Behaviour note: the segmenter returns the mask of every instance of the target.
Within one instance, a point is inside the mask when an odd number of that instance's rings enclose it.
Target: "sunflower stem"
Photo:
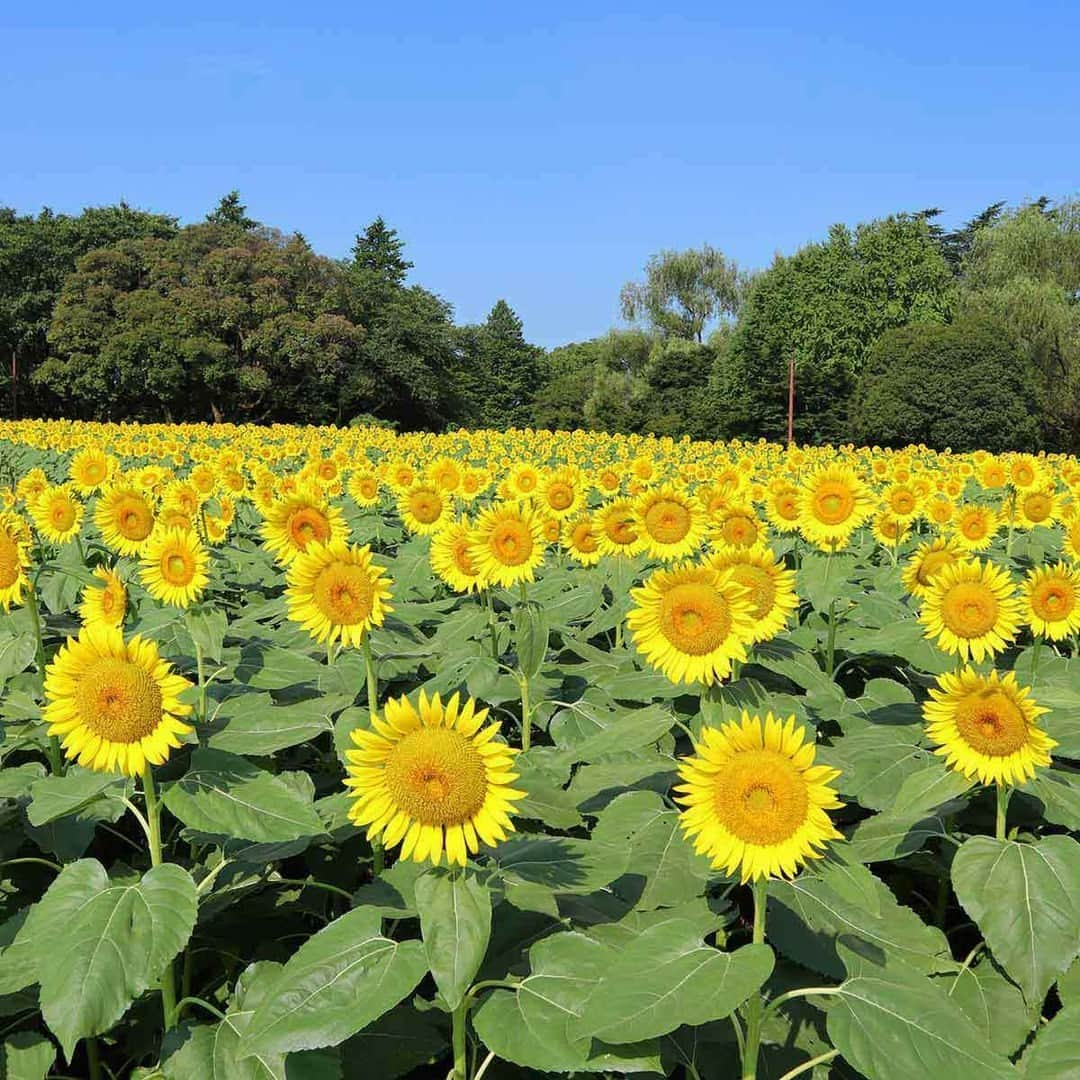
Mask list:
[[[453,1071],[453,1080],[467,1080],[467,1059],[466,1028],[468,1008],[468,998],[465,998],[452,1014],[452,1043],[454,1064]]]
[[[370,641],[370,632],[364,635],[363,643],[370,723],[373,727],[378,715],[378,685],[376,671]],[[373,865],[373,874],[377,877],[381,875],[385,866],[385,856],[381,839],[372,837],[370,841],[372,849]]]
[[[995,835],[998,840],[1006,840],[1006,824],[1008,803],[1011,795],[1011,787],[999,783],[995,785],[996,799]]]
[[[835,608],[837,601],[831,600],[829,608],[829,619],[826,649],[826,670],[830,680],[834,678],[835,672],[835,646],[837,623]]]
[[[742,1080],[755,1080],[757,1069],[762,1022],[764,1015],[764,1003],[762,993],[758,990],[750,998],[747,1004],[745,1044],[742,1057]],[[752,940],[754,944],[764,944],[765,938],[768,878],[763,876],[752,881],[754,910],[753,933]]]
[[[498,641],[497,621],[494,606],[494,602],[491,590],[485,588],[483,595],[487,611],[488,619],[488,626],[491,644],[492,657],[495,662],[498,663],[500,656]]]
[[[522,751],[528,751],[531,745],[531,711],[528,678],[522,673],[519,677],[519,682],[521,701],[521,731]]]
[[[1011,493],[1009,501],[1009,517],[1007,539],[1005,553],[1007,558],[1011,560],[1011,555],[1014,530],[1017,494],[1015,489],[1011,489]]]
[[[86,1051],[88,1070],[90,1080],[101,1080],[102,1074],[98,1043],[96,1037],[92,1036],[83,1039]]]
[[[42,702],[44,707],[44,686],[46,670],[46,660],[41,616],[37,600],[36,576],[27,591],[26,602],[30,615],[35,638],[35,661],[42,683]],[[61,746],[57,736],[49,736],[47,751],[51,774],[64,776],[65,768]]]
[[[151,765],[147,763],[144,767],[142,776],[151,863],[155,868],[161,865],[163,861],[160,821],[160,804],[158,798]],[[170,960],[166,965],[160,980],[164,1026],[166,1032],[172,1029],[175,1020],[176,1000],[173,962]]]
[[[1042,635],[1039,635],[1034,638],[1032,661],[1031,676],[1031,687],[1034,688],[1036,682],[1039,662],[1043,639]]]
[[[207,694],[205,678],[205,669],[203,652],[201,644],[195,639],[195,648],[198,686],[198,715],[200,722],[205,723],[207,718]]]

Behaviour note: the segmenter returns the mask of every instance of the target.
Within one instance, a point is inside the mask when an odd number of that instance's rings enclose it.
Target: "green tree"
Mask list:
[[[645,386],[641,401],[641,430],[652,434],[678,437],[685,434],[695,438],[705,438],[712,427],[707,391],[715,355],[711,346],[678,338],[657,341],[652,348],[642,375]]]
[[[796,437],[807,442],[846,440],[849,397],[869,347],[885,330],[911,323],[939,323],[948,319],[955,292],[954,279],[924,216],[897,215],[849,229],[841,224],[831,227],[827,241],[808,245],[789,257],[778,256],[771,268],[756,277],[748,291],[729,348],[718,352],[709,398],[726,405],[725,435],[782,439],[786,433],[789,361],[794,357],[797,384]]]
[[[212,224],[231,227],[243,232],[248,232],[257,228],[259,223],[247,216],[247,208],[240,200],[239,192],[234,189],[221,198],[215,208],[206,216],[206,221]]]
[[[535,427],[553,430],[576,430],[585,428],[584,404],[592,392],[597,362],[601,354],[601,345],[596,339],[557,347],[540,358],[539,383],[532,406],[532,423]]]
[[[649,390],[645,375],[655,339],[652,335],[638,330],[625,331],[613,331],[599,340],[599,354],[594,373],[593,388],[583,407],[585,422],[590,429],[622,433],[636,433],[642,430],[642,402]]]
[[[645,282],[628,282],[621,291],[621,307],[623,315],[628,321],[644,321],[661,335],[679,337],[702,342],[705,326],[715,318],[734,315],[738,311],[741,294],[741,283],[737,265],[720,251],[706,244],[701,248],[682,251],[665,250],[650,258],[645,269]]]
[[[858,381],[851,414],[852,437],[867,444],[897,447],[914,443],[966,452],[981,448],[993,451],[1038,449],[1041,434],[1031,367],[1001,321],[983,318],[962,318],[949,325],[913,325],[885,332],[870,349]]]

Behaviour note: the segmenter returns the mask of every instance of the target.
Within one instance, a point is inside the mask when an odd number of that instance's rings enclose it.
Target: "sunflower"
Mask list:
[[[1037,526],[1052,527],[1059,514],[1058,498],[1052,489],[1036,489],[1018,493],[1015,508],[1016,524],[1025,529],[1031,529]]]
[[[608,503],[597,510],[594,515],[594,524],[598,547],[602,555],[609,556],[623,555],[629,557],[637,554],[644,549],[644,543],[637,529],[634,502],[626,499],[619,499]]]
[[[121,555],[138,555],[156,525],[154,509],[147,496],[132,485],[126,484],[112,487],[99,497],[95,511],[95,522],[106,544]]]
[[[66,543],[78,535],[83,517],[84,509],[82,504],[74,495],[69,485],[46,488],[29,507],[31,515],[38,530],[45,538],[56,544]]]
[[[511,472],[508,481],[511,498],[520,499],[531,498],[537,491],[541,478],[539,471],[535,466],[525,463],[517,465]]]
[[[712,532],[713,542],[723,546],[751,547],[762,541],[762,525],[751,505],[738,503],[731,503],[714,514],[714,526]]]
[[[448,457],[442,457],[427,469],[427,480],[440,491],[450,494],[456,492],[460,486],[462,478],[462,473],[460,465],[456,460]]]
[[[795,484],[783,482],[770,491],[765,501],[765,513],[768,520],[775,530],[780,533],[789,533],[797,530],[800,511],[800,496],[799,489]]]
[[[1080,563],[1080,516],[1074,518],[1069,524],[1063,542],[1063,549],[1065,554],[1074,562]]]
[[[468,554],[484,585],[508,586],[534,580],[534,572],[544,561],[545,545],[541,522],[528,505],[511,502],[494,504],[480,514],[473,529]]]
[[[107,482],[111,474],[115,471],[116,461],[99,448],[93,447],[85,447],[72,457],[69,468],[69,477],[77,492],[85,496],[91,495]]]
[[[178,697],[193,684],[173,671],[168,662],[160,657],[155,642],[137,636],[125,643],[120,629],[98,622],[83,626],[76,640],[70,637],[47,668],[45,678],[46,707],[42,713],[50,735],[60,736],[66,755],[89,769],[139,776],[148,764],[162,764],[192,728],[179,719],[191,713],[191,706],[181,702]]]
[[[746,589],[752,608],[753,629],[749,638],[749,643],[759,643],[773,638],[785,628],[791,615],[798,607],[799,601],[795,591],[796,572],[787,569],[767,545],[760,544],[749,547],[728,547],[720,549],[709,561],[712,566],[720,570],[729,570],[735,581]]]
[[[265,546],[280,565],[287,567],[313,543],[326,544],[335,541],[344,542],[348,536],[348,527],[339,508],[331,505],[313,488],[305,487],[274,501],[266,513],[261,532]]]
[[[30,586],[27,570],[30,566],[27,531],[23,520],[11,512],[0,513],[0,604],[6,613],[12,605],[21,603],[24,593]]]
[[[1014,671],[1002,675],[995,671],[985,676],[967,666],[958,672],[939,675],[937,688],[930,688],[930,699],[922,706],[928,740],[937,745],[935,753],[944,757],[949,767],[984,784],[1020,784],[1034,776],[1037,767],[1051,765],[1050,750],[1057,744],[1036,725],[1038,716],[1048,711],[1030,699],[1030,688],[1019,686]]]
[[[719,570],[712,566],[684,564],[673,569],[656,571],[639,587],[629,592],[635,604],[626,617],[639,651],[673,683],[702,681],[707,686],[730,675],[733,661],[743,662],[747,658],[746,645],[754,637],[753,604],[747,589],[737,582],[731,570]]]
[[[471,542],[471,526],[467,517],[457,521],[451,522],[433,537],[430,550],[431,566],[436,575],[458,593],[479,590],[481,586],[479,574],[469,555],[469,546]]]
[[[348,492],[359,506],[368,507],[376,505],[379,501],[380,493],[378,475],[370,469],[352,471],[348,484]]]
[[[842,838],[826,811],[842,806],[837,793],[830,785],[840,771],[823,765],[814,765],[815,744],[805,742],[805,729],[791,716],[785,722],[769,713],[763,718],[744,711],[740,721],[729,721],[718,728],[704,727],[692,756],[681,759],[676,798],[684,807],[679,822],[698,853],[709,857],[714,868],[741,875],[742,881],[779,876],[793,877],[807,860],[821,857],[828,841]]]
[[[583,504],[586,492],[578,469],[566,466],[546,473],[542,478],[539,488],[538,504],[548,514],[560,519],[572,516]]]
[[[879,511],[873,518],[871,532],[878,544],[885,548],[896,549],[909,536],[910,528],[907,523],[897,518],[887,508]]]
[[[958,560],[941,568],[930,581],[919,618],[925,627],[925,636],[936,640],[938,647],[965,660],[972,658],[978,662],[1003,650],[1016,635],[1023,621],[1022,603],[1016,596],[1011,578],[1006,571],[977,560]]]
[[[1062,640],[1080,630],[1080,569],[1071,568],[1060,562],[1054,565],[1031,569],[1023,584],[1027,621],[1035,634],[1053,640]]]
[[[976,552],[988,548],[999,528],[998,515],[991,507],[977,504],[964,504],[957,509],[953,524],[953,537],[957,546],[967,552]]]
[[[851,468],[840,465],[830,465],[817,470],[804,481],[799,491],[799,528],[808,541],[823,549],[834,550],[844,546],[854,530],[868,518],[873,510],[873,504],[865,485]]]
[[[929,521],[940,528],[947,526],[953,520],[956,510],[955,506],[951,498],[943,494],[937,494],[929,498],[925,505],[925,515]]]
[[[431,535],[443,527],[451,511],[451,499],[432,483],[419,483],[413,485],[398,498],[398,511],[402,521],[410,532],[421,535]]]
[[[922,500],[916,490],[914,485],[905,483],[894,483],[885,490],[882,497],[886,507],[892,517],[902,524],[909,524],[919,515]]]
[[[369,840],[380,839],[386,848],[401,844],[401,857],[438,864],[444,852],[448,863],[464,865],[468,854],[477,854],[481,843],[494,846],[515,829],[510,818],[514,803],[526,794],[509,786],[519,775],[513,771],[515,750],[498,740],[499,723],[486,724],[488,709],[478,709],[471,698],[462,703],[457,693],[443,705],[437,693],[430,701],[421,689],[417,710],[405,696],[387,701],[381,718],[372,717],[372,730],[355,729],[351,736],[356,748],[348,751],[347,784],[355,801],[348,814],[354,823],[367,829]]]
[[[314,542],[294,560],[287,572],[288,587],[286,593],[290,619],[300,624],[318,642],[332,643],[340,639],[343,646],[360,646],[371,628],[382,625],[389,610],[392,581],[382,574],[382,568],[372,563],[370,546],[350,546],[340,540],[333,540],[328,544]]]
[[[87,584],[82,591],[79,616],[84,624],[100,622],[106,625],[118,628],[122,625],[126,613],[127,603],[127,593],[123,581],[116,572],[102,567],[97,567],[93,572],[93,576],[103,584]]]
[[[909,594],[919,597],[925,597],[934,576],[945,566],[963,557],[962,549],[951,539],[938,538],[930,542],[920,545],[904,569],[902,576],[902,583]]]
[[[700,547],[708,522],[704,509],[697,499],[678,490],[671,484],[647,491],[634,502],[634,526],[646,549],[653,557],[666,561],[675,561],[691,555]]]
[[[1037,458],[1027,454],[1017,454],[1012,456],[1007,466],[1008,480],[1018,491],[1024,491],[1038,486],[1045,481],[1045,474],[1043,465]]]
[[[596,534],[596,528],[591,515],[585,514],[564,522],[562,537],[564,545],[574,559],[583,566],[595,566],[601,557]]]
[[[143,584],[152,597],[164,603],[181,608],[187,608],[201,597],[209,582],[207,571],[209,555],[195,532],[176,528],[164,529],[158,528],[143,547],[140,575]]]

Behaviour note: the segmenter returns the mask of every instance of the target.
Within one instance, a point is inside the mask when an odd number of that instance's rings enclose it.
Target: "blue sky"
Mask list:
[[[460,321],[479,321],[499,296],[519,311],[530,339],[548,346],[596,335],[618,322],[618,291],[657,249],[711,243],[750,268],[823,235],[829,225],[938,205],[947,224],[962,221],[995,200],[1067,195],[1080,189],[1080,88],[1074,44],[1080,37],[1080,5],[979,3],[689,4],[376,4],[318,3],[130,4],[6,4],[1,14],[0,204],[70,211],[117,200],[198,220],[227,189],[238,187],[253,217],[306,235],[318,251],[340,257],[366,222],[380,213],[399,230],[416,265],[412,278],[450,300]]]

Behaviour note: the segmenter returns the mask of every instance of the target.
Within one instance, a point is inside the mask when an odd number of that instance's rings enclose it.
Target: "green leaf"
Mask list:
[[[1063,974],[1080,951],[1080,843],[1067,836],[1054,834],[1028,844],[979,836],[968,839],[954,856],[951,870],[953,887],[962,906],[978,926],[997,961],[1024,992],[1030,1006],[1041,1004],[1050,985]]]
[[[50,902],[39,919],[33,910],[23,929],[29,929],[40,952],[37,960],[42,1015],[70,1059],[78,1039],[109,1031],[135,999],[159,978],[164,967],[184,947],[194,927],[197,907],[195,885],[187,871],[171,863],[152,868],[140,881],[111,882],[101,864],[91,859],[70,864],[57,878],[40,903]]]
[[[1024,1043],[1035,1021],[1030,1015],[1021,990],[1007,978],[998,966],[989,958],[983,958],[978,963],[971,965],[955,974],[947,974],[935,979],[945,988],[947,993],[966,1013],[994,1051],[1005,1056],[1010,1056]]]
[[[885,967],[863,961],[852,964],[853,972],[840,986],[826,1019],[829,1038],[850,1066],[872,1080],[909,1080],[913,1077],[978,1077],[982,1080],[1015,1080],[1017,1073],[1007,1059],[991,1050],[983,1034],[941,986],[903,964],[891,960]]]
[[[326,666],[305,652],[250,640],[241,649],[241,660],[235,671],[236,679],[257,689],[278,690],[301,684],[316,682],[326,671]]]
[[[518,668],[527,679],[535,678],[539,673],[545,660],[548,642],[549,627],[545,613],[541,608],[532,604],[518,606],[514,613],[515,633],[515,648],[518,660]]]
[[[211,736],[208,743],[211,748],[232,753],[266,757],[279,750],[305,742],[333,730],[332,714],[350,704],[352,699],[337,695],[323,695],[283,705],[275,705],[270,693],[247,693],[228,698],[216,711],[214,719],[227,721],[226,726]]]
[[[441,1056],[448,1044],[440,1026],[438,1012],[420,1012],[404,1004],[392,1009],[342,1045],[343,1077],[369,1076],[381,1080],[395,1080],[400,1077],[413,1075],[415,1070]]]
[[[726,1017],[763,984],[773,969],[773,951],[766,945],[747,945],[733,952],[722,952],[705,944],[697,926],[689,920],[674,918],[654,925],[626,944],[606,967],[599,982],[582,1006],[580,1016],[570,1024],[570,1035],[575,1038],[592,1037],[614,1044],[664,1035],[683,1024],[695,1025]]]
[[[448,1008],[456,1009],[472,983],[483,961],[491,933],[491,901],[488,889],[466,870],[433,868],[421,876],[415,883],[415,894],[423,942],[429,969]]]
[[[522,817],[541,821],[554,829],[571,829],[582,825],[582,818],[576,808],[576,799],[563,787],[568,779],[568,768],[555,771],[545,768],[533,750],[518,755],[515,761],[515,768],[519,775],[516,786],[527,793],[526,798],[517,803],[517,813]]]
[[[804,556],[797,575],[797,592],[800,597],[806,597],[817,612],[828,613],[832,601],[838,601],[849,587],[846,580],[852,573],[855,563],[853,556],[846,554],[834,554],[828,555],[809,551]]]
[[[127,783],[123,776],[84,769],[76,766],[63,775],[49,775],[35,782],[30,789],[31,801],[27,808],[27,817],[32,825],[41,826],[84,809],[104,795],[118,799],[124,795]]]
[[[34,659],[36,650],[36,641],[34,635],[25,633],[15,635],[7,631],[0,633],[0,683],[26,669]]]
[[[379,913],[359,908],[333,921],[302,945],[267,988],[265,999],[256,1009],[238,1052],[244,1057],[337,1045],[381,1016],[413,990],[428,970],[423,945],[417,939],[398,943],[382,936]]]
[[[39,762],[30,762],[21,765],[4,767],[0,772],[0,799],[17,799],[29,795],[32,784],[37,780],[46,775],[45,767]]]
[[[554,716],[551,723],[551,734],[566,763],[589,762],[614,753],[623,753],[653,744],[670,732],[673,722],[672,714],[666,706],[652,705],[632,709],[619,707],[613,703],[596,704],[582,699]]]
[[[0,1048],[0,1075],[7,1080],[45,1080],[55,1060],[56,1054],[54,1044],[43,1036],[30,1031],[22,1031],[7,1037]]]
[[[881,725],[869,727],[837,738],[830,745],[819,747],[818,762],[842,770],[836,784],[841,793],[856,799],[862,805],[871,809],[884,810],[890,807],[903,783],[909,778],[925,769],[933,768],[935,778],[941,768],[934,755],[916,745],[921,732],[902,727]]]
[[[259,768],[242,757],[214,749],[201,749],[194,753],[189,770],[182,778],[164,789],[162,798],[168,809],[188,827],[209,835],[228,837],[262,843],[276,843],[323,834],[325,830],[311,798],[304,796],[298,786]]]
[[[1034,1041],[1025,1052],[1020,1062],[1020,1068],[1023,1075],[1031,1080],[1076,1080],[1080,1073],[1080,1005],[1075,1004],[1061,1010],[1048,1024],[1039,1028]]]
[[[224,638],[226,634],[228,623],[225,613],[215,608],[197,611],[189,609],[185,614],[184,624],[193,641],[202,651],[204,659],[220,662],[222,658]]]

